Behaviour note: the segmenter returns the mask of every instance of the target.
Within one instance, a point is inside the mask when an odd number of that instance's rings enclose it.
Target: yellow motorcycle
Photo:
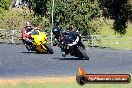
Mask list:
[[[48,53],[53,54],[54,53],[52,48],[51,47],[47,42],[48,42],[48,37],[47,39],[46,33],[42,32],[38,30],[34,30],[31,35],[31,39],[33,39],[33,45],[32,46],[33,50],[34,50],[38,53]]]

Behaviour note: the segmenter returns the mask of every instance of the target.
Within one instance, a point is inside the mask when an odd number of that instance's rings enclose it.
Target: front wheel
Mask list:
[[[79,47],[77,48],[80,53],[82,57],[80,58],[84,59],[82,58],[89,60],[89,58],[86,53],[82,47]]]
[[[54,53],[53,50],[49,44],[45,43],[44,45],[49,53],[52,54]]]

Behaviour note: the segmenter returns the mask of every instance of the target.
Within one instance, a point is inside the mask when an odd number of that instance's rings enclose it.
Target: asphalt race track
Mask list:
[[[25,47],[24,45],[18,45],[4,44],[0,44],[0,77],[7,77],[26,76],[75,76],[78,68],[80,66],[86,69],[87,73],[127,73],[131,74],[132,72],[132,51],[123,50],[109,49],[92,48],[88,48],[86,49],[87,53],[90,58],[90,60],[81,60],[77,58],[70,56],[69,55],[64,58],[62,57],[60,52],[60,48],[56,47],[53,47],[55,53],[53,54],[37,54],[34,52],[28,52]]]

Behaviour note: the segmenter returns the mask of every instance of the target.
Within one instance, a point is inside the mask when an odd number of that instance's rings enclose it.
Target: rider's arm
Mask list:
[[[64,35],[68,35],[69,32],[65,31],[62,31],[61,34]]]
[[[29,36],[31,36],[26,34],[26,29],[23,29],[22,32],[22,39],[26,40],[27,42],[29,40]]]

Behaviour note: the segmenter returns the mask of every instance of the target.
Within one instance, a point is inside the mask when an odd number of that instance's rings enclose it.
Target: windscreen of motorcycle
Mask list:
[[[32,35],[39,35],[39,32],[36,30],[35,29],[32,33]]]
[[[69,32],[66,36],[65,34],[64,40],[64,43],[67,44],[72,44],[77,38],[76,34],[72,32],[70,34]]]

